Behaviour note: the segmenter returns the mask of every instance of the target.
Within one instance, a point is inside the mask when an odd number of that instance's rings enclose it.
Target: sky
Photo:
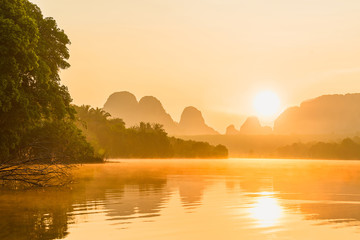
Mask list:
[[[69,37],[72,43],[70,47],[70,68],[61,73],[62,83],[68,87],[75,104],[88,104],[95,107],[102,107],[109,95],[117,91],[131,91],[138,99],[150,95],[157,97],[177,122],[184,108],[191,105],[201,110],[208,124],[223,132],[227,125],[232,124],[239,127],[245,116],[255,115],[254,98],[260,91],[273,91],[280,100],[280,107],[277,114],[259,119],[265,124],[271,125],[273,121],[280,112],[290,106],[299,105],[302,101],[325,94],[360,92],[360,1],[354,0],[195,0],[31,0],[42,9],[44,15],[53,17]]]

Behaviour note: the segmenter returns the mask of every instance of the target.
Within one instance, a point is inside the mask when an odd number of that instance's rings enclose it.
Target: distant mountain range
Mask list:
[[[279,134],[298,134],[305,135],[309,134],[313,135],[330,134],[353,134],[360,133],[360,93],[355,94],[337,95],[326,95],[303,102],[299,107],[291,107],[284,111],[276,120],[274,124],[274,133]]]
[[[207,135],[220,134],[216,131],[207,125],[200,111],[194,107],[188,107],[184,109],[179,123],[175,122],[172,118],[166,111],[159,100],[152,96],[146,96],[137,101],[136,97],[131,92],[123,91],[111,94],[104,105],[104,110],[110,113],[113,117],[122,118],[128,127],[133,126],[140,122],[161,123],[166,131],[167,132],[172,135]]]
[[[269,127],[261,127],[259,120],[255,117],[249,117],[241,127],[240,130],[236,130],[234,126],[230,125],[227,129],[226,134],[231,135],[239,134],[256,135],[265,135],[269,134],[284,135],[288,135],[292,134],[297,135],[360,135],[360,93],[355,94],[335,95],[325,95],[302,102],[299,106],[287,108],[275,121],[273,130]]]
[[[273,132],[271,127],[267,126],[261,126],[260,122],[258,118],[254,116],[250,117],[249,116],[240,128],[240,130],[235,129],[234,125],[230,125],[226,130],[226,135],[235,135],[239,134],[250,135],[267,135],[272,133]]]
[[[248,135],[263,135],[276,134],[287,135],[291,134],[306,135],[321,135],[338,134],[343,135],[360,133],[360,94],[348,94],[344,95],[326,95],[313,99],[305,101],[298,107],[291,107],[285,110],[274,122],[274,128],[261,126],[259,119],[256,117],[248,117],[238,131],[232,124],[226,130],[226,135],[235,135],[239,134]],[[122,118],[125,122],[127,126],[132,126],[137,124],[142,121],[162,124],[167,132],[172,135],[217,135],[219,133],[206,124],[201,112],[194,107],[187,107],[184,109],[179,123],[173,120],[163,107],[160,101],[156,98],[152,96],[146,96],[137,101],[136,97],[130,92],[123,91],[114,93],[109,97],[104,106],[104,110],[110,113],[113,117]]]

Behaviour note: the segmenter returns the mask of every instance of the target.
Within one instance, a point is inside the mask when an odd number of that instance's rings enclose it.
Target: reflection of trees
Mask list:
[[[201,204],[202,196],[203,196],[203,192],[208,185],[209,185],[205,180],[204,178],[198,177],[196,178],[192,177],[186,176],[181,178],[181,181],[177,183],[179,190],[180,197],[184,207],[193,207],[197,205]]]
[[[225,162],[213,163],[202,162],[193,163],[187,162],[182,164],[178,163],[171,165],[161,164],[157,166],[150,162],[146,164],[142,162],[140,168],[135,168],[131,171],[123,171],[121,167],[113,166],[113,170],[100,172],[94,179],[86,183],[86,199],[100,199],[104,201],[110,219],[117,220],[158,215],[163,205],[167,202],[170,192],[169,188],[178,189],[182,203],[184,207],[192,207],[200,204],[205,190],[213,181],[208,181],[210,176],[226,176],[226,186],[231,192],[240,191],[251,198],[259,196],[252,193],[267,192],[274,192],[274,197],[283,200],[288,200],[283,207],[291,212],[296,212],[300,211],[310,219],[331,220],[347,219],[351,221],[360,219],[358,205],[344,203],[344,201],[360,201],[360,195],[356,195],[360,188],[360,168],[349,165],[327,165],[323,163],[306,164],[302,162],[282,166],[269,164],[256,165],[250,164],[229,164]],[[171,181],[166,181],[168,174],[176,177],[170,177]],[[331,201],[328,205],[324,201]],[[295,204],[290,200],[296,200]]]
[[[162,202],[166,200],[167,194],[164,189],[167,180],[157,174],[153,174],[145,172],[139,172],[126,174],[115,171],[106,171],[105,168],[95,174],[92,170],[85,167],[86,177],[81,176],[81,180],[72,190],[68,189],[59,189],[40,191],[33,190],[17,192],[5,192],[0,194],[0,239],[18,240],[27,239],[41,240],[52,239],[61,239],[67,236],[68,225],[74,222],[77,214],[88,214],[87,209],[97,209],[104,204],[109,211],[108,214],[111,218],[128,216],[131,217],[138,212],[143,218],[146,215],[158,213],[160,211]]]
[[[222,190],[223,178],[230,194],[236,194],[240,203],[246,206],[255,202],[262,196],[259,192],[270,192],[272,198],[279,198],[279,203],[286,212],[292,212],[304,214],[306,219],[314,219],[329,222],[352,221],[356,220],[355,225],[360,221],[360,197],[359,193],[360,185],[360,168],[353,165],[338,165],[290,164],[286,167],[282,166],[266,165],[256,166],[249,164],[232,164],[216,163],[207,165],[207,162],[197,162],[198,165],[187,162],[182,164],[176,161],[172,166],[156,165],[151,161],[147,163],[142,161],[138,166],[134,163],[130,165],[125,163],[119,164],[87,165],[80,169],[78,176],[81,180],[72,190],[62,190],[38,192],[31,191],[14,193],[4,192],[0,194],[0,239],[61,239],[67,235],[68,224],[82,220],[75,217],[79,214],[89,214],[88,209],[103,211],[108,220],[113,220],[112,224],[130,222],[132,218],[149,218],[161,215],[161,210],[167,203],[171,193],[178,190],[183,207],[187,209],[201,204],[205,190],[211,185],[216,187],[215,191]],[[217,179],[212,180],[215,176],[221,176]],[[266,207],[269,202],[262,202]]]
[[[118,189],[106,192],[105,196],[105,200],[106,208],[110,210],[107,215],[111,217],[112,220],[125,219],[136,217],[135,214],[140,214],[139,218],[140,217],[144,217],[144,215],[155,216],[154,214],[159,213],[161,208],[162,203],[167,199],[167,193],[164,188],[167,180],[161,179],[150,179],[142,179],[138,181],[134,181],[130,184],[123,184],[118,186],[117,185]]]
[[[87,202],[94,202],[101,201],[105,207],[110,220],[122,220],[140,217],[145,217],[156,216],[160,212],[162,204],[167,199],[168,193],[166,190],[166,179],[163,173],[150,171],[152,170],[136,169],[138,168],[123,170],[121,164],[116,164],[112,166],[104,165],[98,167],[102,169],[95,169],[96,175],[92,176],[87,182],[83,184],[86,189],[86,196]]]
[[[0,201],[0,239],[18,240],[27,239],[55,239],[64,238],[67,234],[68,225],[67,224],[70,220],[67,213],[72,210],[71,199],[69,194],[57,192],[22,192],[15,194],[1,194]]]

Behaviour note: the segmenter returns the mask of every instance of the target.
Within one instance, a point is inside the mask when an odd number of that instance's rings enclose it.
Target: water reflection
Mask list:
[[[274,197],[274,193],[268,192],[261,192],[258,197],[255,198],[255,203],[249,209],[252,218],[256,219],[258,227],[264,228],[273,227],[279,224],[279,220],[282,216],[283,212],[283,208],[282,207],[279,203],[278,199]]]
[[[168,196],[166,192],[163,188],[159,189],[159,186],[147,186],[146,190],[140,186],[135,186],[127,186],[123,189],[123,193],[116,190],[110,190],[106,192],[105,197],[104,203],[106,207],[107,211],[107,216],[110,216],[109,220],[128,220],[134,218],[146,218],[151,217],[158,216],[164,202],[166,202]]]
[[[336,202],[332,203],[305,203],[300,205],[300,210],[306,217],[306,219],[311,220],[315,219],[318,220],[325,221],[328,223],[347,223],[351,225],[355,225],[360,226],[360,202]]]
[[[175,178],[172,179],[173,185],[173,187],[178,189],[182,204],[186,209],[194,209],[199,206],[201,205],[203,193],[207,186],[209,186],[209,183],[205,181],[205,179],[201,177],[195,176],[197,177],[191,176],[183,176],[173,179]]]
[[[85,235],[87,239],[162,239],[197,239],[201,238],[214,239],[222,238],[231,239],[309,239],[307,233],[311,233],[319,239],[338,239],[340,235],[345,239],[360,239],[360,162],[295,161],[227,160],[192,161],[180,160],[158,161],[154,160],[144,161],[131,160],[101,165],[86,165],[77,171],[78,183],[71,189],[20,192],[16,193],[2,191],[0,197],[0,239],[82,239]]]
[[[12,239],[16,240],[29,239],[58,239],[66,237],[68,234],[68,223],[73,222],[73,218],[68,216],[67,213],[73,210],[71,202],[68,194],[60,194],[56,192],[23,192],[14,194],[10,194],[5,192],[1,192],[0,199],[0,239]]]

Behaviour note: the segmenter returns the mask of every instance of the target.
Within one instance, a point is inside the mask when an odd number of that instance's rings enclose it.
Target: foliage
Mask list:
[[[360,159],[360,143],[354,139],[347,138],[338,143],[334,142],[325,143],[325,142],[306,143],[308,144],[300,143],[296,143],[279,148],[276,154],[281,157],[302,158],[327,159]]]
[[[78,120],[78,125],[85,133],[88,139],[99,153],[105,153],[107,157],[118,158],[171,158],[175,157],[182,158],[208,158],[213,157],[218,158],[223,157],[227,157],[228,153],[226,147],[219,145],[215,147],[205,142],[187,141],[172,137],[168,137],[161,125],[157,124],[144,123],[142,122],[137,126],[126,128],[124,122],[120,119],[109,119],[110,115],[101,109],[97,108],[90,108],[90,106],[75,107],[77,112]]]
[[[17,153],[11,155],[14,157],[0,163],[0,178],[3,184],[16,187],[45,186],[55,186],[64,185],[72,181],[70,170],[74,163],[102,162],[102,157],[95,157],[93,147],[88,143],[80,130],[72,122],[62,121],[47,121],[40,127],[32,129],[30,133],[21,140]]]
[[[31,185],[45,186],[52,185],[63,177],[68,175],[66,164],[76,162],[97,161],[101,159],[94,156],[94,151],[80,131],[74,124],[74,109],[70,104],[71,98],[66,87],[60,84],[59,71],[70,66],[67,60],[70,56],[67,46],[71,43],[63,30],[59,29],[54,18],[44,18],[39,8],[27,0],[0,0],[0,180],[5,181],[21,182]]]
[[[44,157],[44,163],[51,161],[63,164],[82,163],[101,162],[102,160],[101,156],[95,157],[93,147],[86,140],[80,129],[78,129],[72,121],[48,121],[43,123],[41,127],[34,128],[29,134],[30,138],[23,141],[24,145],[21,145],[22,152],[26,151],[26,156],[22,153],[19,158],[24,159],[30,156],[34,158],[37,156],[44,156],[49,155],[52,157]]]
[[[62,86],[59,81],[59,70],[70,67],[67,61],[69,54],[67,46],[70,42],[64,32],[58,28],[55,21],[51,18],[44,18],[39,8],[35,5],[26,0],[0,0],[0,123],[0,159],[8,158],[17,147],[20,141],[31,129],[40,125],[43,120],[60,120],[66,118],[73,118],[74,112],[70,105],[71,99],[66,87]]]
[[[174,157],[183,158],[220,158],[228,156],[228,151],[226,147],[222,145],[213,146],[206,142],[201,142],[189,140],[184,140],[173,137],[171,139],[171,144],[174,150]]]

